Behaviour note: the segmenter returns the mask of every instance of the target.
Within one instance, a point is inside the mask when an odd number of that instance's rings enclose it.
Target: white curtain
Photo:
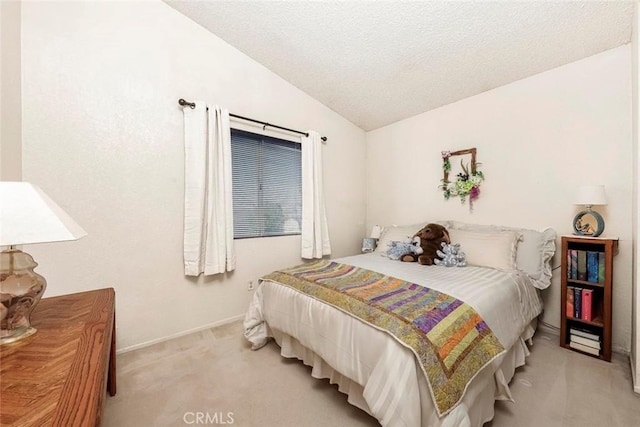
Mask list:
[[[184,259],[185,275],[197,276],[203,273],[209,275],[235,270],[235,257],[233,233],[232,177],[229,112],[216,106],[207,105],[202,102],[196,102],[196,109],[184,106],[185,169],[184,240]]]
[[[302,137],[302,214],[301,256],[306,259],[321,258],[325,255],[331,255],[331,250],[325,208],[322,174],[322,142],[319,134],[314,131],[308,131],[309,137]]]

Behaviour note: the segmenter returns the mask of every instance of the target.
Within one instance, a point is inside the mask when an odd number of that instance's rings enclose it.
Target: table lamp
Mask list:
[[[597,212],[591,209],[593,205],[606,205],[607,201],[605,192],[604,185],[586,185],[578,188],[576,198],[573,204],[580,205],[585,205],[587,209],[580,212],[574,217],[573,224],[575,234],[596,237],[602,234],[604,230],[604,221],[601,215]],[[594,219],[589,223],[589,215]]]
[[[372,229],[371,233],[369,237],[363,239],[362,252],[367,253],[372,252],[376,249],[377,241],[381,237],[382,228],[376,224]]]
[[[0,182],[0,246],[10,246],[0,253],[0,344],[6,344],[28,337],[37,331],[30,325],[30,315],[45,291],[46,283],[45,278],[33,271],[37,264],[30,255],[14,247],[16,245],[74,240],[84,237],[87,233],[78,225],[38,187],[26,182]]]

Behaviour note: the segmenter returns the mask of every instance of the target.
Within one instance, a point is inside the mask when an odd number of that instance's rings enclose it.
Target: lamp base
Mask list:
[[[369,253],[374,251],[376,247],[376,240],[378,239],[372,238],[364,238],[362,244],[362,252],[365,253]]]
[[[0,345],[17,341],[34,334],[36,330],[30,325],[30,317],[31,313],[41,298],[46,288],[46,279],[33,271],[37,264],[29,254],[15,249],[11,249],[0,253]]]
[[[604,230],[605,225],[602,217],[599,213],[589,208],[588,209],[580,212],[574,217],[573,226],[575,234],[583,236],[597,237],[601,235]]]
[[[0,338],[0,345],[9,344],[21,340],[30,336],[36,333],[38,330],[30,326],[22,331],[14,330],[13,335],[5,337]]]

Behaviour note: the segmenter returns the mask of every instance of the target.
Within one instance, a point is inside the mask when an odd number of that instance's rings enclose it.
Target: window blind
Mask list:
[[[234,238],[238,239],[245,238],[300,234],[301,228],[302,194],[301,183],[301,148],[299,144],[284,140],[235,129],[231,130],[234,230]]]

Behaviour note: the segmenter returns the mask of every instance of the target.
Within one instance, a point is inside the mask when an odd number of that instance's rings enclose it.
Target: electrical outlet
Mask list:
[[[251,280],[249,281],[248,282],[248,291],[250,291],[254,290],[254,282],[255,281]]]

